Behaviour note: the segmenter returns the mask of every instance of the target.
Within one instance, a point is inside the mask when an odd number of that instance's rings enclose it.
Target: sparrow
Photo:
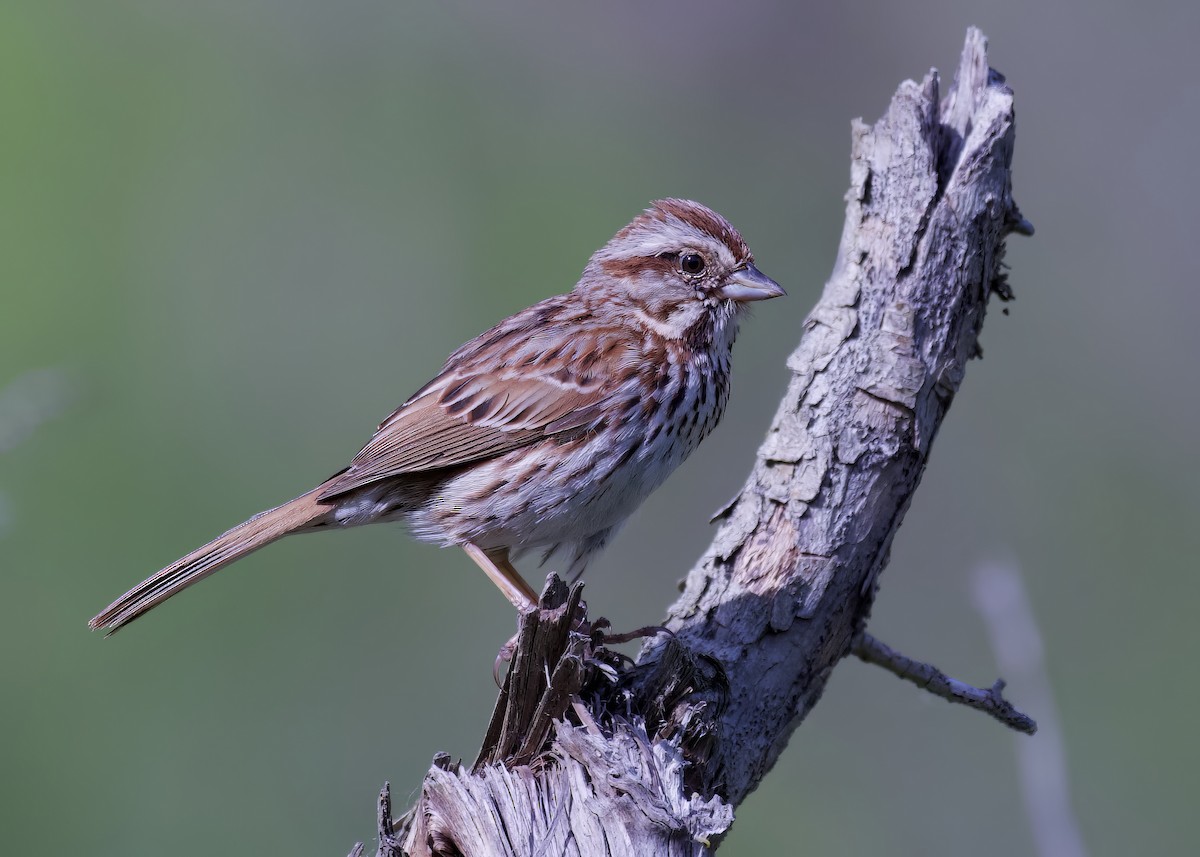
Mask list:
[[[654,201],[592,256],[572,290],[524,309],[463,345],[447,359],[440,372],[385,419],[348,467],[295,499],[258,514],[169,565],[128,591],[92,619],[89,627],[114,632],[167,599],[218,570],[287,535],[399,521],[419,540],[462,548],[519,611],[533,609],[538,596],[513,565],[515,559],[535,549],[575,579],[641,503],[675,470],[719,423],[729,397],[731,352],[740,320],[749,304],[785,295],[784,289],[758,269],[743,237],[723,216],[699,203],[678,198]]]

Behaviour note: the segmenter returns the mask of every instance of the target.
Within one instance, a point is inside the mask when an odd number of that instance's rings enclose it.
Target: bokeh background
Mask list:
[[[515,627],[511,610],[461,553],[419,545],[391,527],[287,540],[203,584],[110,641],[86,631],[85,620],[140,578],[252,513],[301,492],[345,463],[384,414],[432,375],[450,349],[512,311],[571,285],[589,254],[655,196],[683,195],[709,202],[743,229],[763,267],[791,291],[743,327],[731,408],[721,428],[636,517],[588,575],[591,607],[626,628],[656,620],[709,537],[707,516],[739,487],[786,380],[785,360],[832,264],[841,226],[851,117],[877,118],[900,80],[954,67],[967,25],[981,25],[1017,96],[1016,197],[1038,235],[1011,240],[1012,314],[994,312],[899,539],[870,626],[885,641],[983,685],[998,671],[972,592],[972,568],[996,556],[1019,563],[1044,641],[1080,829],[1093,855],[1192,852],[1200,760],[1195,728],[1199,536],[1197,163],[1199,6],[1188,2],[942,2],[561,4],[283,0],[13,0],[0,8],[0,851],[17,854],[67,847],[98,855],[252,853],[338,856],[373,833],[374,795],[386,778],[406,805],[436,750],[472,757],[493,701],[491,655]],[[847,660],[765,784],[744,805],[722,854],[1012,855],[1034,850],[1015,755],[1019,739],[983,716],[943,704],[876,669]]]

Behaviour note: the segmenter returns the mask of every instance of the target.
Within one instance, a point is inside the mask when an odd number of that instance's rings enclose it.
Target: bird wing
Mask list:
[[[604,352],[619,344],[584,336],[571,341],[566,330],[558,329],[558,337],[568,336],[573,354],[549,353],[538,347],[537,337],[513,337],[512,319],[461,348],[448,360],[441,373],[389,416],[344,472],[331,479],[318,498],[323,501],[390,477],[453,467],[496,456],[550,437],[565,438],[597,428],[605,412],[605,405],[621,388],[593,372],[595,360],[571,359],[586,347],[579,339],[592,339],[591,346]]]

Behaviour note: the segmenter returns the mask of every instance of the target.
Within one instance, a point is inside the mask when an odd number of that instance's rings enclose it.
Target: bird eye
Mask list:
[[[705,264],[704,260],[699,254],[693,253],[686,253],[681,255],[679,264],[683,273],[690,275],[700,275],[705,269]]]

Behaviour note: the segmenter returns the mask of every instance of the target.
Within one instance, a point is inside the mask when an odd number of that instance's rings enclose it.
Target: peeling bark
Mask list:
[[[524,618],[517,652],[477,763],[469,769],[440,756],[426,779],[417,806],[397,825],[380,812],[380,854],[447,855],[702,855],[711,853],[732,823],[733,810],[771,769],[792,733],[818,700],[834,666],[858,644],[895,535],[923,473],[930,446],[973,356],[990,294],[1011,298],[1001,262],[1007,234],[1033,232],[1012,201],[1010,169],[1014,136],[1012,93],[1000,75],[988,68],[984,36],[974,28],[968,32],[954,88],[942,100],[938,73],[901,85],[884,116],[873,126],[855,121],[845,225],[834,270],[788,364],[793,376],[744,488],[718,516],[714,542],[688,576],[664,623],[673,633],[649,642],[635,665],[605,650],[602,622],[590,626],[578,592],[551,578],[538,611]],[[923,665],[902,659],[919,676]]]
[[[723,770],[718,792],[736,805],[754,788],[774,763],[795,726],[817,702],[832,669],[847,652],[866,619],[895,535],[925,468],[931,444],[973,355],[990,293],[1008,296],[1001,264],[1007,233],[1031,230],[1012,201],[1010,171],[1014,132],[1012,94],[1000,75],[988,69],[983,36],[970,31],[955,86],[943,103],[937,74],[901,85],[885,115],[873,126],[855,122],[845,225],[835,269],[788,365],[794,374],[745,487],[723,514],[713,544],[688,577],[682,597],[670,608],[668,623],[683,644],[728,666],[732,702],[720,725]]]

